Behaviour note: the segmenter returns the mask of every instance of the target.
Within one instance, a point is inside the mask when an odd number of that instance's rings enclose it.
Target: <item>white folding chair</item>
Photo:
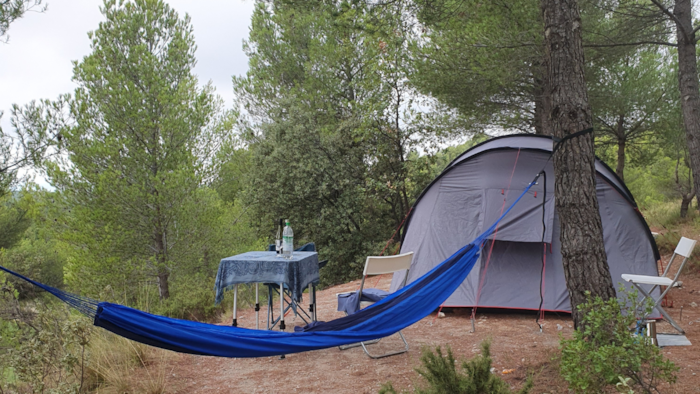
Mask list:
[[[358,310],[375,303],[370,301],[362,301],[362,294],[365,282],[368,276],[380,275],[405,270],[406,272],[400,287],[404,286],[408,277],[408,273],[412,262],[413,252],[409,252],[403,254],[391,256],[368,256],[365,265],[362,279],[357,298],[359,305]],[[378,355],[374,355],[369,352],[366,346],[379,342],[381,339],[343,346],[339,346],[342,351],[354,347],[361,346],[366,354],[371,358],[376,359],[404,353],[409,350],[409,346],[401,331],[397,332],[405,345],[403,350]],[[356,292],[337,293],[337,297],[346,296]]]
[[[682,236],[666,268],[661,276],[651,276],[627,274],[622,274],[622,279],[633,284],[644,296],[642,304],[649,298],[654,301],[653,307],[657,309],[668,322],[678,331],[682,334],[685,334],[684,330],[674,321],[662,307],[661,303],[665,296],[673,287],[677,287],[681,285],[678,279],[688,259],[691,255],[697,241],[683,237]],[[676,274],[672,279],[667,276],[672,265],[677,256],[682,256],[683,260]],[[667,286],[657,299],[654,299],[651,293],[659,286]],[[645,291],[642,285],[652,285],[651,290]]]

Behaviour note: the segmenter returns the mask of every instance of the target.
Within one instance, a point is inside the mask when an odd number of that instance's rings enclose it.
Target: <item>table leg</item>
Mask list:
[[[316,286],[315,284],[313,288],[314,306],[314,321],[318,321],[317,313],[318,305],[316,293]]]
[[[267,309],[267,330],[271,330],[271,323],[274,319],[273,308],[273,293],[272,286],[268,285],[267,288],[268,288]]]
[[[260,309],[259,302],[258,283],[256,283],[255,286],[255,300],[256,324],[256,329],[259,329],[259,313]]]
[[[315,296],[314,287],[312,283],[309,283],[309,296],[310,304],[309,311],[311,315],[311,318],[312,322],[316,321],[316,313]]]
[[[233,320],[232,325],[233,327],[237,327],[237,300],[238,284],[234,284],[234,292],[233,311]]]
[[[284,287],[283,282],[280,282],[280,330],[285,330],[284,313]]]

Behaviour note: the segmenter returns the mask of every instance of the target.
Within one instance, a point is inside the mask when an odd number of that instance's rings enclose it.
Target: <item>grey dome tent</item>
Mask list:
[[[447,307],[475,307],[539,310],[542,291],[543,301],[542,309],[546,311],[571,312],[560,250],[559,219],[554,206],[554,176],[552,160],[548,160],[554,144],[550,137],[533,135],[510,135],[491,139],[468,150],[456,158],[420,195],[409,214],[402,230],[401,253],[414,252],[413,264],[409,272],[408,283],[417,279],[478,235],[499,217],[503,209],[512,203],[544,167],[547,192],[543,176],[501,222],[496,232],[485,244],[478,262],[464,282],[443,305]],[[660,258],[654,239],[628,188],[606,164],[596,158],[597,193],[609,266],[616,289],[621,285],[621,274],[658,275],[657,262]],[[392,280],[391,291],[396,290],[404,276],[398,272]]]

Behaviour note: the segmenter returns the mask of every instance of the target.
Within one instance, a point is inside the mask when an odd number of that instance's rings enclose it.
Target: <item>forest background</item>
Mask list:
[[[291,220],[297,245],[315,241],[321,258],[330,260],[321,273],[322,287],[345,282],[360,276],[365,256],[398,250],[398,237],[391,238],[424,188],[458,154],[489,137],[515,133],[545,133],[547,128],[542,14],[538,4],[527,1],[398,0],[389,2],[257,0],[245,49],[250,61],[247,75],[233,78],[235,108],[226,110],[210,84],[200,84],[194,72],[196,36],[188,17],[158,0],[104,1],[100,26],[88,34],[92,53],[74,63],[73,80],[78,88],[55,99],[16,104],[10,114],[12,130],[3,130],[0,142],[0,264],[47,284],[86,296],[179,318],[209,320],[223,311],[214,304],[214,279],[220,258],[263,248],[274,238],[278,217]],[[675,27],[655,0],[617,1],[580,1],[589,96],[594,116],[596,153],[624,179],[652,227],[699,226],[696,206],[689,208],[695,195],[680,99]],[[44,388],[48,376],[65,373],[55,380],[73,388],[85,382],[67,366],[85,363],[83,352],[89,341],[85,323],[30,287],[0,274],[3,302],[0,312],[0,352],[12,356],[0,358],[0,386],[23,384]],[[12,21],[42,2],[17,0],[3,3],[0,36],[5,36]],[[42,342],[40,335],[52,335],[57,347],[40,350],[35,369],[22,367]],[[40,188],[18,174],[27,167],[40,171],[52,188]]]

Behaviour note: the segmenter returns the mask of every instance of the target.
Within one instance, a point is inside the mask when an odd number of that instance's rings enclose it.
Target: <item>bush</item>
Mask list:
[[[423,367],[415,370],[425,382],[426,389],[415,388],[415,393],[426,394],[440,394],[444,393],[463,394],[508,394],[512,392],[503,380],[491,373],[490,344],[487,340],[481,343],[482,353],[470,360],[462,362],[462,373],[456,369],[456,361],[449,346],[447,348],[447,357],[443,355],[441,348],[437,346],[435,354],[428,349],[424,349],[420,359]],[[396,394],[395,390],[389,381],[381,387],[380,394]],[[523,394],[528,393],[532,386],[532,382],[529,378],[523,387],[518,393]]]
[[[223,305],[214,305],[215,294],[213,290],[214,286],[215,278],[202,275],[194,275],[190,277],[181,276],[171,281],[171,295],[167,300],[158,301],[157,297],[150,298],[155,304],[150,307],[152,313],[188,320],[208,320],[223,311]]]
[[[0,249],[0,264],[35,280],[53,287],[63,288],[63,274],[64,258],[57,252],[54,243],[42,240],[24,238],[13,249]],[[12,283],[14,287],[19,293],[20,299],[30,299],[36,297],[43,292],[31,284],[23,280],[11,276],[8,280]]]
[[[0,342],[3,346],[0,353],[0,392],[32,392],[75,393],[88,388],[90,384],[86,376],[87,346],[90,342],[91,322],[82,316],[72,315],[62,303],[50,304],[36,303],[21,305],[18,300],[18,293],[6,279],[0,278],[0,324]]]
[[[679,369],[670,361],[664,359],[658,348],[643,337],[633,335],[636,324],[635,314],[637,294],[619,290],[625,293],[627,300],[625,314],[617,298],[604,301],[598,297],[589,300],[578,308],[584,315],[581,326],[575,331],[572,340],[561,339],[562,356],[561,363],[561,374],[575,393],[600,393],[613,386],[626,387],[646,393],[658,392],[657,386],[662,382],[676,382],[675,372]]]

